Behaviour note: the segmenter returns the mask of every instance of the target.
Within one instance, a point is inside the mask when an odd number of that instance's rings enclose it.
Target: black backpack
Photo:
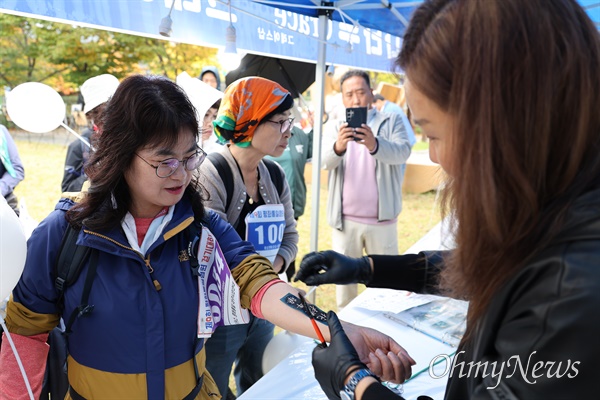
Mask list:
[[[208,153],[208,158],[215,167],[224,184],[226,192],[225,212],[229,208],[233,192],[234,181],[232,172],[226,160],[222,154],[214,152],[209,154]],[[284,185],[284,177],[276,163],[271,160],[263,158],[263,161],[269,172],[271,179],[275,186],[280,197],[282,196]]]

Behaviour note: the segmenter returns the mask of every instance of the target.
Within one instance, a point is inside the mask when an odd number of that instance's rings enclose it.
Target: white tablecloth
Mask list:
[[[417,362],[413,369],[413,378],[402,386],[403,396],[407,399],[415,399],[420,395],[427,395],[436,400],[443,397],[448,376],[439,379],[434,377],[441,376],[446,366],[444,361],[436,366],[432,377],[429,371],[429,364],[439,355],[451,355],[456,349],[412,329],[386,318],[383,311],[386,307],[386,299],[391,300],[395,303],[409,302],[408,292],[368,288],[338,314],[340,319],[376,329],[389,335],[402,345]],[[312,350],[316,345],[314,340],[306,338],[297,349],[273,368],[260,380],[241,396],[239,400],[273,400],[278,399],[301,400],[321,400],[326,398],[314,376],[314,370],[311,363]],[[450,248],[451,242],[447,237],[445,226],[441,222],[406,252],[413,253],[423,250]]]
[[[456,349],[412,329],[399,324],[385,317],[382,311],[363,308],[352,304],[378,301],[392,294],[396,300],[399,292],[385,289],[367,289],[340,313],[340,318],[358,325],[367,326],[388,334],[404,347],[417,362],[413,369],[413,378],[402,386],[403,396],[407,399],[415,399],[420,395],[427,395],[437,400],[443,398],[447,377],[436,379],[430,375],[429,370],[430,363],[440,355],[451,355]],[[238,398],[244,400],[290,399],[319,400],[326,399],[315,378],[311,360],[312,351],[316,344],[313,340],[308,338],[286,358],[271,370],[258,382]],[[433,376],[441,376],[446,366],[444,362],[436,366]]]

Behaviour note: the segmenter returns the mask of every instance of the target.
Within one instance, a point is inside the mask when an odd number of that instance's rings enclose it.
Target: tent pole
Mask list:
[[[316,105],[313,117],[313,125],[314,129],[313,134],[312,181],[311,217],[310,242],[310,251],[318,251],[318,245],[319,212],[321,164],[321,154],[322,132],[323,128],[322,119],[324,112],[324,93],[326,66],[326,45],[328,17],[326,12],[321,12],[318,21],[318,33],[319,41],[318,56],[315,75],[316,83]],[[309,300],[314,303],[316,299],[316,295],[314,291],[311,297],[309,295]]]

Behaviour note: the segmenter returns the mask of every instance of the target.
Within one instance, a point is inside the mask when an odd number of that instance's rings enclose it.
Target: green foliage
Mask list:
[[[39,62],[38,58],[44,58],[46,50],[53,44],[46,34],[46,31],[38,26],[39,24],[35,20],[22,18],[9,15],[0,14],[0,58],[1,62],[0,77],[4,84],[12,87],[24,81],[32,80],[37,81],[42,80],[42,76],[48,74],[51,69],[43,63]]]
[[[67,94],[77,90],[86,79],[100,74],[111,73],[120,79],[135,73],[147,73],[163,75],[173,79],[184,70],[195,76],[204,65],[216,65],[216,50],[187,44],[178,44],[169,41],[101,30],[4,14],[0,13],[0,86],[14,87],[21,83],[32,81],[46,83],[62,93]]]

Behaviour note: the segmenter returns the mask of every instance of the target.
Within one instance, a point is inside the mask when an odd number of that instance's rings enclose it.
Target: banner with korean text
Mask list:
[[[20,15],[69,23],[150,37],[164,38],[158,34],[159,23],[169,12],[173,0],[124,0],[120,1],[90,0],[0,0],[0,11]],[[239,52],[246,52],[316,63],[318,47],[317,19],[244,0],[234,0],[231,9],[231,21],[237,32],[237,47]],[[389,71],[393,57],[397,54],[401,44],[401,38],[374,30],[330,20],[328,29],[327,63],[381,71]],[[228,6],[214,0],[175,0],[172,11],[173,31],[171,37],[173,41],[211,47],[225,47],[225,29],[231,24]]]

